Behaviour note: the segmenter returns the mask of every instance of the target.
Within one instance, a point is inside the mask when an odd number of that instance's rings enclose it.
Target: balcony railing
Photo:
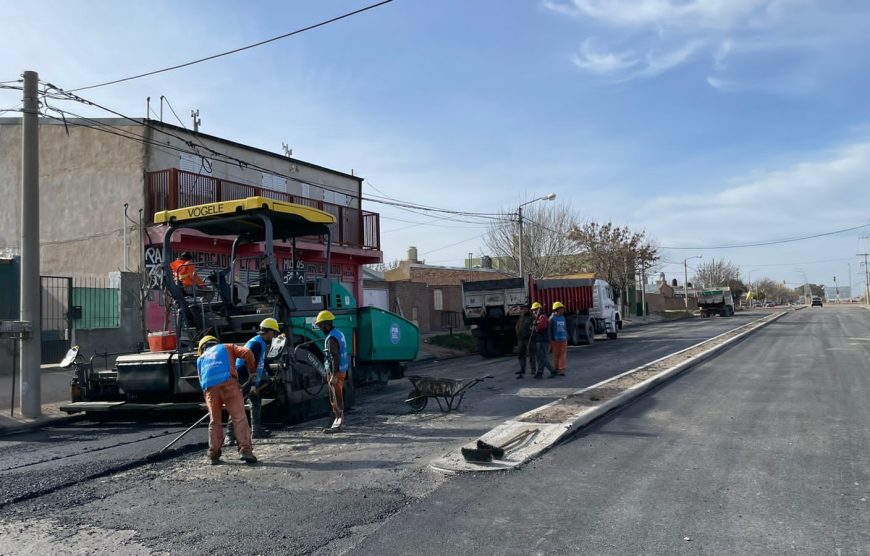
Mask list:
[[[153,223],[153,217],[155,212],[214,202],[233,200],[254,196],[261,196],[277,200],[305,205],[325,211],[336,217],[336,223],[331,226],[331,235],[334,243],[348,247],[369,250],[379,250],[379,214],[351,207],[347,207],[266,188],[233,182],[173,168],[154,172],[147,173],[147,188],[146,211],[149,223]]]

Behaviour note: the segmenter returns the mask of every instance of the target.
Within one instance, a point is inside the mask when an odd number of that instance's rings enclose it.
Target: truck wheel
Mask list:
[[[511,336],[501,338],[498,344],[498,350],[500,355],[511,354],[514,350],[515,342]]]
[[[618,321],[617,319],[617,328],[618,330],[622,330],[623,328],[623,322],[620,318]]]
[[[481,356],[485,358],[495,358],[498,354],[491,348],[494,348],[494,343],[491,339],[487,338],[478,338],[478,349]]]
[[[587,320],[586,325],[582,328],[583,332],[583,338],[580,343],[590,346],[595,343],[595,326],[591,320]]]
[[[608,332],[607,334],[607,338],[611,340],[613,340],[617,339],[618,335],[618,332],[616,331],[612,331],[614,332]]]

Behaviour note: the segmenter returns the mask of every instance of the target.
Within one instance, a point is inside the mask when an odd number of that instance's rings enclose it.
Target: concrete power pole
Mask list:
[[[868,256],[870,256],[870,253],[861,253],[856,256],[864,256],[864,261],[862,264],[864,265],[865,283],[865,304],[870,305],[870,267],[868,267]]]
[[[20,253],[21,257],[20,280],[20,320],[30,322],[32,333],[21,341],[20,378],[20,405],[22,416],[35,419],[41,415],[41,306],[39,216],[39,171],[38,72],[25,71],[23,75],[24,81],[23,94],[22,158]]]

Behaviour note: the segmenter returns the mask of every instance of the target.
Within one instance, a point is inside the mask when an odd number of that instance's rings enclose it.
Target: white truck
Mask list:
[[[715,314],[724,317],[734,316],[735,308],[733,297],[729,287],[719,287],[721,288],[708,289],[702,290],[698,297],[698,303],[702,317],[709,317]]]

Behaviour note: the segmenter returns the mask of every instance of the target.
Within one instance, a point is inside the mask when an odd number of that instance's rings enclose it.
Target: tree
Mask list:
[[[723,259],[715,260],[703,261],[699,264],[692,280],[696,287],[710,288],[719,287],[729,284],[733,281],[739,281],[739,267],[733,263]]]
[[[570,203],[542,202],[523,207],[523,234],[524,272],[540,277],[577,272],[582,270],[582,262],[577,255],[574,244],[568,237],[577,220]],[[501,267],[508,272],[519,273],[519,224],[516,212],[502,211],[502,218],[492,221],[484,239],[484,245],[492,256],[499,258],[505,263]]]
[[[607,223],[587,222],[572,229],[570,237],[585,262],[585,269],[608,281],[616,291],[622,291],[632,283],[638,270],[642,268],[647,275],[655,270],[655,266],[660,258],[657,247],[646,236],[645,232],[635,232],[626,227],[620,227],[608,221]]]

